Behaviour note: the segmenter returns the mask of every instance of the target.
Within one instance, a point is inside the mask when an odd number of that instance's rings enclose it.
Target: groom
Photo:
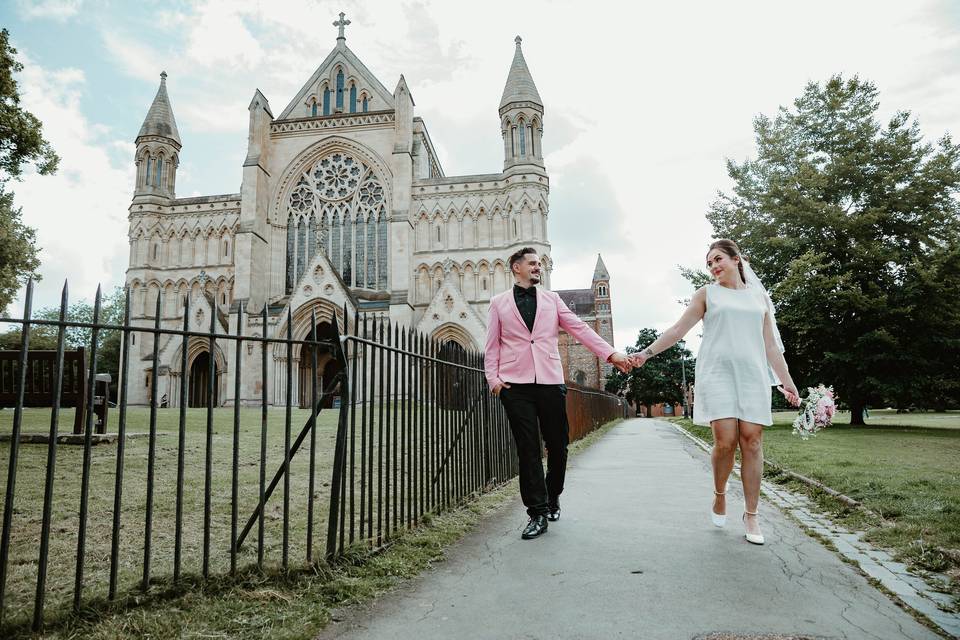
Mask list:
[[[541,262],[534,248],[524,247],[509,257],[509,264],[515,280],[514,288],[493,297],[490,302],[485,357],[485,374],[493,395],[499,397],[505,409],[516,444],[519,461],[519,479],[521,496],[530,519],[520,536],[524,539],[536,538],[547,531],[548,521],[560,520],[559,497],[563,490],[568,440],[564,377],[558,349],[558,331],[561,327],[603,360],[626,372],[633,366],[627,356],[618,352],[568,309],[556,293],[535,287],[541,280]],[[538,429],[548,450],[548,471],[544,479]]]

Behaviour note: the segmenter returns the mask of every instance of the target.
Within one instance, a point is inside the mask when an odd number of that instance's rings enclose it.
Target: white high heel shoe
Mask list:
[[[711,506],[711,517],[713,525],[721,528],[725,526],[726,522],[726,514],[718,514],[714,512]],[[725,492],[718,492],[714,491],[715,496],[725,496]]]
[[[748,542],[757,545],[763,545],[765,542],[763,534],[752,534],[746,531],[745,537]],[[746,515],[758,516],[758,512],[750,512],[745,510],[743,517],[744,523],[745,525],[745,519]]]

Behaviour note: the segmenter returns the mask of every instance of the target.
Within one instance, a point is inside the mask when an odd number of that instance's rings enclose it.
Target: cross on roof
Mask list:
[[[339,15],[339,19],[331,24],[339,28],[338,39],[345,39],[345,26],[350,25],[352,21],[348,20],[345,20],[345,13],[340,11]]]

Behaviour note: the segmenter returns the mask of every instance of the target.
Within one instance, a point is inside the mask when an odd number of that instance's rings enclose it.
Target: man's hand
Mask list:
[[[623,373],[628,373],[634,365],[630,358],[626,355],[619,352],[615,352],[608,357],[608,362],[612,364]]]
[[[509,389],[510,385],[506,382],[502,382],[492,389],[491,393],[494,397],[498,397],[503,388]]]

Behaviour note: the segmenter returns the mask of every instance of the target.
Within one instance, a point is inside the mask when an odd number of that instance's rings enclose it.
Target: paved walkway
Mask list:
[[[742,496],[737,479],[730,480],[727,528],[718,530],[709,523],[711,487],[709,458],[666,422],[636,419],[618,425],[592,447],[571,459],[561,519],[540,539],[524,542],[518,537],[525,519],[519,499],[488,519],[449,552],[446,560],[416,579],[364,608],[349,609],[319,637],[323,639],[486,639],[507,640],[639,638],[672,640],[705,637],[759,637],[764,634],[798,637],[868,639],[937,638],[854,571],[767,503],[761,502],[761,520],[767,544],[761,548],[745,543],[741,522]]]

